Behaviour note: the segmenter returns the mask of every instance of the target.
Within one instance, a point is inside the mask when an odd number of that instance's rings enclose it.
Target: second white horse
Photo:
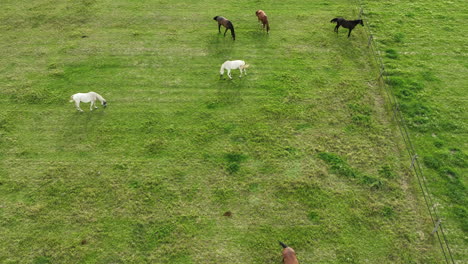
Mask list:
[[[246,76],[247,74],[245,69],[249,67],[249,65],[245,63],[246,62],[242,60],[238,60],[230,61],[228,60],[221,65],[220,73],[220,77],[222,77],[224,75],[224,71],[227,70],[227,74],[230,79],[232,79],[232,77],[230,73],[231,70],[235,69],[239,69],[240,71],[240,76],[238,77],[242,77],[242,73],[243,71]]]
[[[75,102],[76,109],[81,112],[83,112],[83,111],[80,107],[80,102],[82,102],[86,103],[91,102],[90,107],[90,111],[93,111],[93,105],[95,109],[99,107],[95,106],[95,101],[98,100],[100,101],[104,108],[108,105],[105,99],[100,95],[94,92],[89,92],[87,93],[79,93],[75,94],[70,97],[70,102]]]

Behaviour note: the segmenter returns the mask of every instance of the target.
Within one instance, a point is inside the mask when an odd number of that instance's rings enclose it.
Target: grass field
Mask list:
[[[463,37],[466,31],[462,25],[467,16],[465,11],[468,7],[465,1],[444,1],[431,3],[423,2],[387,1],[363,1],[371,21],[371,26],[376,35],[376,40],[384,57],[384,61],[388,75],[388,82],[398,99],[418,152],[419,160],[424,166],[424,172],[436,205],[445,226],[449,244],[452,248],[455,260],[464,261],[468,260],[468,213],[467,180],[465,176],[468,168],[467,157],[467,122],[468,118],[466,109],[468,94],[467,65],[468,48]]]
[[[431,221],[416,182],[409,172],[407,156],[378,79],[378,68],[367,47],[367,37],[359,26],[348,40],[344,29],[336,36],[329,21],[336,16],[354,17],[358,14],[355,1],[236,1],[225,3],[213,1],[132,1],[116,0],[46,1],[7,0],[2,2],[0,53],[0,149],[0,263],[281,263],[279,239],[295,248],[301,263],[440,263],[444,260],[437,241],[431,234]],[[428,145],[422,138],[433,137],[428,130],[416,130],[425,161],[435,143],[440,142],[439,154],[456,147],[464,161],[462,142],[464,112],[454,113],[449,106],[433,110],[442,116],[454,117],[458,133],[447,131],[441,139]],[[68,101],[71,94],[96,90],[108,100],[108,107],[91,112],[83,105],[84,113],[78,113]],[[219,79],[219,67],[227,59],[242,59],[251,65],[245,78]],[[231,18],[236,30],[236,42],[217,33],[216,14]],[[261,7],[269,16],[272,30],[269,36],[260,31],[254,12]],[[463,248],[465,228],[452,228],[456,248]],[[444,211],[456,224],[466,210],[461,200],[457,210]],[[422,75],[448,85],[448,80],[435,73],[435,65]],[[399,54],[402,65],[393,60],[396,69],[408,71],[411,59]],[[387,7],[371,1],[369,7],[373,19]],[[445,198],[451,193],[439,182],[434,182],[434,190]],[[386,43],[389,49],[399,51],[401,43]],[[431,100],[442,101],[441,94],[433,90]],[[460,177],[460,185],[463,166],[452,168]],[[466,70],[466,64],[457,64],[460,74]],[[457,260],[463,260],[463,254],[457,253]],[[376,28],[383,35],[387,28]],[[406,34],[403,43],[410,43]]]

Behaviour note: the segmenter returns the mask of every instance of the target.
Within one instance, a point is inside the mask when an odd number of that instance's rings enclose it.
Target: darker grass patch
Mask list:
[[[321,218],[320,217],[318,213],[314,211],[310,211],[307,215],[308,219],[312,221],[317,221]]]
[[[375,177],[363,175],[361,179],[362,183],[368,186],[372,189],[380,189],[383,187],[384,183],[379,179]]]
[[[378,170],[378,172],[379,176],[380,176],[387,179],[395,179],[397,176],[393,169],[390,165],[382,165]]]
[[[11,130],[12,126],[12,122],[11,122],[9,117],[8,117],[4,114],[0,114],[0,133],[3,132],[7,132]]]
[[[358,176],[356,172],[348,165],[346,161],[337,155],[332,153],[321,152],[318,155],[319,158],[327,163],[330,167],[333,173],[335,173],[339,175],[352,178],[356,178]]]
[[[459,223],[462,230],[462,231],[467,232],[468,232],[468,212],[465,206],[463,205],[454,205],[452,209],[453,214],[459,219]]]
[[[237,192],[234,189],[226,187],[219,187],[212,191],[212,195],[213,201],[219,204],[226,204],[230,201],[235,198]]]
[[[345,248],[341,249],[337,249],[335,253],[339,264],[340,263],[346,263],[355,264],[360,263],[360,261],[358,255],[356,251],[350,248]]]
[[[241,163],[247,159],[247,156],[241,153],[233,152],[231,153],[229,153],[225,154],[224,158],[227,163],[226,167],[226,171],[230,174],[233,174],[239,171],[241,167]]]
[[[388,49],[385,51],[385,55],[387,58],[394,59],[398,59],[399,57],[399,55],[397,51],[393,49]]]
[[[355,103],[353,104],[349,104],[348,107],[350,111],[349,112],[351,115],[351,119],[354,125],[358,126],[359,127],[368,128],[372,127],[373,123],[372,118],[372,109],[367,105],[359,104]]]
[[[318,153],[318,157],[329,165],[331,172],[350,179],[359,180],[356,182],[367,186],[374,190],[378,190],[383,188],[386,186],[384,181],[377,177],[372,176],[364,175],[355,169],[348,165],[348,164],[344,159],[333,153],[322,152]]]
[[[51,257],[45,256],[37,256],[39,257],[35,257],[32,262],[34,264],[46,264],[53,263],[51,259]]]
[[[153,250],[156,246],[169,240],[170,240],[170,236],[176,228],[175,224],[169,223],[156,222],[158,223],[148,223],[150,224],[142,223],[137,223],[133,225],[132,236],[132,241],[135,241],[132,245],[142,251],[149,251]]]
[[[451,148],[453,149],[448,149],[443,152],[434,153],[431,155],[423,157],[423,164],[429,169],[434,171],[438,176],[441,183],[438,190],[450,201],[452,205],[451,209],[454,215],[457,216],[458,223],[462,230],[468,230],[468,222],[466,219],[466,209],[465,207],[468,202],[467,189],[458,172],[468,168],[467,159],[467,155],[457,148]]]
[[[398,32],[397,34],[396,32],[393,36],[393,41],[396,43],[404,43],[405,37],[406,37],[404,33]]]
[[[145,153],[151,156],[152,156],[160,154],[165,150],[166,146],[166,141],[163,139],[162,139],[159,138],[150,140],[145,144],[144,149]]]
[[[283,203],[291,203],[291,202],[304,204],[304,208],[315,209],[325,208],[331,198],[329,192],[328,192],[317,185],[309,182],[297,181],[288,181],[282,183],[277,186],[276,192],[276,196],[279,201]]]

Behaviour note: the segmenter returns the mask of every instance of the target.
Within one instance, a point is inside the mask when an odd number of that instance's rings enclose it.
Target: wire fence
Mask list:
[[[388,83],[388,75],[385,69],[385,65],[383,61],[381,53],[378,47],[371,29],[369,25],[371,22],[366,16],[363,4],[361,0],[355,0],[358,10],[359,18],[364,20],[364,26],[368,41],[367,47],[371,50],[371,53],[375,60],[379,68],[379,74],[378,79],[385,91],[389,103],[392,109],[393,116],[396,122],[403,139],[406,149],[411,160],[411,164],[409,168],[417,179],[420,188],[432,222],[434,227],[431,234],[436,235],[446,261],[446,263],[455,263],[447,238],[443,228],[442,219],[440,218],[428,187],[427,179],[423,176],[423,171],[419,162],[417,153],[413,144],[403,115],[400,109],[399,104]]]

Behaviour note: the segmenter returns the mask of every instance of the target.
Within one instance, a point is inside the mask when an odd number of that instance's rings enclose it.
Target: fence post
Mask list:
[[[418,156],[416,153],[414,156],[413,154],[412,161],[410,166],[410,170],[413,166],[414,168],[414,164],[416,160],[418,157]]]
[[[438,219],[437,223],[436,223],[434,228],[431,234],[432,235],[434,235],[438,230],[441,223],[441,219]]]
[[[373,35],[371,33],[369,39],[368,44],[368,48],[369,48],[371,44],[373,39]]]

